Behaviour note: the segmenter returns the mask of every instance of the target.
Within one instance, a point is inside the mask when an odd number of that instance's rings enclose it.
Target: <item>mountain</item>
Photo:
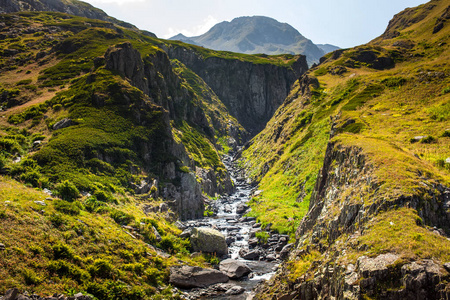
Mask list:
[[[253,208],[250,215],[273,230],[290,234],[295,243],[290,244],[290,255],[272,279],[260,287],[255,299],[439,299],[448,297],[449,293],[450,227],[450,72],[450,7],[448,1],[433,0],[425,4],[404,10],[391,20],[384,34],[365,45],[330,53],[321,58],[321,64],[309,70],[294,85],[290,94],[267,124],[266,128],[248,143],[241,155],[240,164],[258,187],[249,205]]]
[[[323,50],[325,54],[332,52],[341,48],[338,47],[330,44],[316,44],[319,48]]]
[[[0,0],[0,13],[10,13],[24,11],[47,11],[60,12],[83,17],[111,22],[120,26],[136,30],[139,30],[133,25],[116,19],[107,15],[104,11],[93,6],[85,2],[76,0]],[[157,37],[152,33],[143,31],[145,34],[153,37]]]
[[[48,295],[73,291],[87,292],[99,299],[147,299],[152,297],[169,299],[180,296],[169,284],[169,269],[180,262],[208,268],[218,258],[207,253],[192,257],[189,241],[183,237],[175,222],[200,218],[209,213],[208,205],[215,197],[233,192],[235,187],[222,161],[222,156],[235,150],[262,129],[288,94],[292,85],[308,68],[304,55],[253,55],[216,51],[175,41],[160,40],[140,31],[107,20],[91,19],[59,12],[25,11],[0,14],[0,191],[0,256],[0,294],[11,288]],[[32,7],[37,8],[41,2],[34,2]],[[70,6],[60,8],[68,12]]]
[[[318,63],[320,58],[326,53],[311,41],[303,36],[294,28],[286,23],[281,23],[271,18],[260,16],[254,16],[252,17],[242,17],[236,18],[229,22],[225,21],[215,25],[206,33],[202,35],[193,37],[186,37],[183,35],[178,35],[169,39],[174,40],[178,40],[212,49],[229,51],[250,54],[264,53],[273,55],[278,54],[301,54],[306,55],[308,64]]]

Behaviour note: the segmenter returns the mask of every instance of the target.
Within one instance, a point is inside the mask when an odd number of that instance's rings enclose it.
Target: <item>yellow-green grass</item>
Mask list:
[[[445,237],[437,233],[433,232],[432,228],[424,226],[421,218],[417,215],[417,211],[409,208],[400,208],[381,213],[370,221],[360,237],[357,240],[358,249],[368,249],[364,251],[349,247],[343,259],[348,261],[354,263],[359,256],[366,255],[372,257],[385,253],[393,253],[397,254],[404,260],[432,259],[442,262],[448,262],[450,259],[450,241]]]
[[[404,57],[397,61],[394,68],[385,70],[375,70],[365,66],[354,68],[347,67],[347,71],[341,76],[333,75],[326,70],[340,64],[340,60],[335,61],[329,60],[309,72],[309,76],[316,75],[320,85],[309,85],[312,92],[311,97],[300,94],[298,81],[294,86],[290,95],[263,132],[254,138],[250,147],[243,152],[244,161],[243,165],[247,167],[251,176],[260,183],[259,187],[263,192],[252,207],[254,214],[266,218],[262,212],[265,207],[269,208],[278,207],[287,202],[292,206],[297,199],[296,195],[303,194],[300,201],[309,199],[310,191],[303,193],[301,184],[317,174],[322,162],[331,123],[334,123],[335,133],[343,145],[352,145],[371,150],[367,152],[369,162],[376,163],[377,176],[389,195],[404,193],[408,195],[416,191],[420,172],[427,177],[445,184],[449,182],[449,168],[444,162],[450,155],[450,139],[445,132],[450,126],[449,110],[450,96],[449,90],[450,80],[445,74],[449,66],[449,48],[445,41],[448,37],[448,27],[432,37],[427,45],[410,31],[408,35],[416,41],[416,47],[411,50],[401,50],[405,52]],[[297,132],[293,121],[297,116],[304,115],[305,111],[313,114],[311,124]],[[304,211],[287,209],[281,220],[286,228],[288,220],[295,216],[302,219]],[[373,43],[385,46],[388,53],[400,49],[392,46],[393,40],[383,41],[377,40]],[[311,129],[321,120],[330,126],[320,131]],[[344,57],[352,57],[359,49],[344,52]],[[423,141],[414,142],[415,136],[431,136]],[[432,15],[438,14],[443,5],[442,0]],[[318,167],[311,167],[310,161],[318,161]],[[316,173],[301,172],[305,169],[314,169]],[[312,144],[307,140],[323,140]],[[372,46],[360,49],[380,49]],[[427,17],[426,22],[432,19]]]
[[[175,237],[181,231],[162,218],[154,214],[148,216],[144,215],[139,203],[132,198],[122,198],[119,205],[106,205],[111,210],[119,210],[128,214],[135,219],[129,224],[140,228],[142,237],[133,238],[118,224],[110,216],[108,211],[100,213],[90,213],[82,209],[79,214],[71,215],[56,210],[54,202],[62,200],[48,199],[48,195],[5,177],[0,177],[0,219],[0,243],[4,244],[6,249],[0,252],[0,294],[13,287],[46,295],[54,292],[87,291],[102,299],[121,296],[131,299],[147,298],[157,293],[157,285],[167,285],[169,266],[178,263],[178,259],[183,259],[191,264],[206,265],[205,257],[193,260],[188,257],[187,242]],[[174,254],[169,258],[161,258],[146,242],[159,246],[169,246],[166,250]],[[154,241],[151,226],[156,226],[164,241],[158,244]],[[45,201],[46,206],[35,203],[35,201]],[[76,200],[83,209],[83,200]]]

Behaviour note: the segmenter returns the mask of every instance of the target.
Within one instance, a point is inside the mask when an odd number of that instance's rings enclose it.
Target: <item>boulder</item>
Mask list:
[[[67,118],[65,118],[57,122],[53,125],[53,129],[56,130],[57,130],[68,127],[74,125],[74,123],[71,119]]]
[[[292,243],[285,245],[282,249],[279,255],[281,256],[279,257],[283,260],[287,258],[288,258],[290,251],[294,248],[294,244]]]
[[[17,297],[19,293],[19,290],[16,288],[12,288],[14,289],[7,290],[6,293],[2,299],[3,300],[15,300]]]
[[[247,260],[259,260],[261,253],[258,249],[256,249],[251,251],[248,249],[244,249],[244,248],[239,251],[239,255],[244,259]]]
[[[247,210],[249,208],[248,205],[244,204],[239,204],[236,209],[236,213],[242,215],[240,214],[244,214]]]
[[[232,259],[227,259],[225,260],[220,262],[219,269],[222,272],[232,279],[237,279],[242,277],[250,273],[251,269],[244,263],[240,261]]]
[[[202,228],[193,228],[190,238],[192,248],[194,252],[216,253],[217,256],[222,256],[227,255],[228,251],[228,247],[224,235],[218,231],[214,229],[201,227]]]
[[[191,288],[204,287],[218,283],[224,283],[228,281],[228,276],[218,270],[202,268],[198,267],[186,266],[178,266],[170,268],[170,277],[169,282],[175,286],[179,288]]]

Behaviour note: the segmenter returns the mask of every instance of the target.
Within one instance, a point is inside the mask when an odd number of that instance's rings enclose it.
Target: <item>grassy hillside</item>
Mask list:
[[[449,116],[450,100],[448,72],[449,66],[449,27],[445,26],[438,32],[432,33],[437,20],[446,9],[445,1],[433,1],[428,4],[413,9],[407,15],[425,15],[425,17],[399,30],[396,37],[387,39],[379,38],[366,45],[346,50],[341,50],[328,54],[325,61],[298,81],[283,105],[275,114],[265,130],[252,140],[243,154],[242,164],[249,170],[249,175],[259,183],[260,194],[252,200],[253,214],[264,223],[274,223],[273,228],[292,234],[307,211],[319,170],[323,164],[327,144],[334,140],[343,141],[344,145],[361,147],[373,161],[377,161],[379,177],[388,198],[395,192],[410,194],[420,180],[412,175],[402,156],[385,157],[383,153],[395,153],[400,149],[417,165],[423,166],[424,170],[442,183],[449,184],[450,164],[444,161],[450,156],[449,137],[450,121]]]
[[[239,144],[245,140],[247,133],[203,80],[179,61],[170,61],[163,49],[166,42],[111,23],[58,13],[38,12],[22,12],[0,15],[0,22],[5,24],[0,30],[0,186],[0,200],[0,243],[6,247],[0,251],[0,294],[13,287],[45,295],[61,292],[69,295],[81,291],[89,293],[100,299],[176,298],[168,284],[168,267],[181,261],[194,265],[206,266],[217,258],[206,255],[191,258],[189,241],[178,237],[180,230],[173,225],[178,215],[164,204],[163,190],[181,188],[181,178],[187,174],[194,176],[195,168],[214,169],[219,185],[227,185],[229,179],[219,155],[229,152],[233,139]],[[104,53],[126,47],[139,50],[140,59],[124,63],[140,63],[149,87],[148,93],[136,87],[143,78],[133,79],[106,65]],[[205,54],[264,64],[289,64],[292,57],[282,56],[278,57],[238,55],[204,49]],[[144,183],[149,184],[149,192],[138,193],[136,187]]]

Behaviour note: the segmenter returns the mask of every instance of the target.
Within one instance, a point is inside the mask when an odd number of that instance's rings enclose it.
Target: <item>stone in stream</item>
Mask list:
[[[206,269],[198,267],[186,266],[178,266],[170,268],[170,277],[169,282],[175,286],[179,288],[189,288],[204,287],[218,283],[224,283],[228,281],[228,276],[221,272],[217,270],[211,269]]]
[[[226,238],[226,242],[228,246],[237,240],[236,239],[236,238],[232,236],[227,236]]]
[[[214,229],[201,227],[202,228],[193,228],[190,238],[192,248],[194,252],[216,253],[216,255],[220,257],[228,254],[228,247],[224,235],[218,231]]]
[[[242,203],[238,205],[236,209],[236,213],[239,214],[244,214],[247,210],[249,208],[248,205],[244,204],[242,204]]]
[[[260,254],[261,256],[260,250],[256,249],[257,250],[250,250],[244,248],[239,251],[239,254],[243,259],[248,260],[257,260],[260,258]]]
[[[219,270],[225,274],[231,279],[237,279],[242,277],[250,273],[251,269],[244,263],[240,261],[232,259],[227,259],[225,260],[220,262],[219,269]]]

